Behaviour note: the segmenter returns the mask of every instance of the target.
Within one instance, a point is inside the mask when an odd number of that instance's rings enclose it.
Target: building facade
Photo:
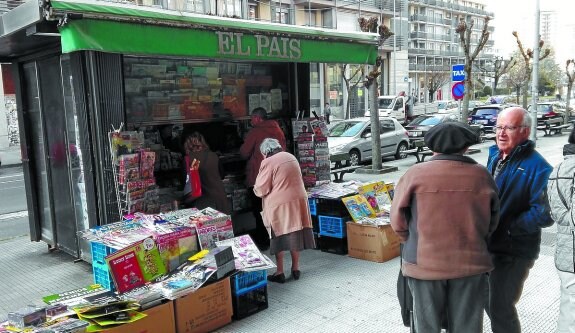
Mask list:
[[[493,19],[494,14],[486,11],[483,3],[476,1],[453,0],[449,1],[431,0],[409,0],[409,45],[408,50],[409,72],[409,79],[412,84],[411,91],[422,100],[427,101],[445,99],[451,99],[451,71],[452,65],[466,63],[459,40],[459,36],[455,31],[460,19],[470,20],[474,21],[471,38],[471,50],[473,51],[477,45],[484,25],[483,17],[487,16]],[[489,40],[477,59],[475,65],[485,67],[494,55],[494,40]],[[486,83],[484,78],[478,77],[473,81]],[[490,26],[487,31],[493,32],[494,28]]]

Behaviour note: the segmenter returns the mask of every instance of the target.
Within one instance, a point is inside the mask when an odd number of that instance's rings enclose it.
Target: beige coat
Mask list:
[[[264,159],[261,164],[254,186],[254,192],[257,196],[262,198],[262,203],[264,220],[264,224],[271,227],[276,237],[307,228],[311,228],[311,219],[307,194],[305,189],[299,164],[295,157],[289,153],[285,152],[281,152]]]

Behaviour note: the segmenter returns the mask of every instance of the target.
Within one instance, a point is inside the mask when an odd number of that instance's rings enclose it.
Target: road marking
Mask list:
[[[0,217],[0,221],[3,220],[12,219],[16,218],[27,217],[28,215],[28,211],[26,210],[27,211],[12,212],[14,213],[1,214]]]

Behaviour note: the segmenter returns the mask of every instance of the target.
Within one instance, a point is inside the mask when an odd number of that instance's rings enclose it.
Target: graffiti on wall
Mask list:
[[[9,146],[16,146],[20,144],[19,137],[19,131],[17,111],[16,102],[16,95],[4,95],[5,102],[7,122],[8,132],[7,130],[8,136]]]

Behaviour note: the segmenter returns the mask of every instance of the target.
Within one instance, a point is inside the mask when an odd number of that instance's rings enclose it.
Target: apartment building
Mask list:
[[[447,0],[408,0],[409,19],[409,45],[408,49],[409,67],[409,79],[412,84],[411,91],[425,101],[440,99],[450,99],[452,82],[450,74],[451,66],[455,64],[463,64],[465,60],[459,38],[455,30],[461,18],[474,21],[471,38],[471,51],[476,47],[484,25],[483,17],[488,16],[493,19],[494,14],[485,10],[485,4],[479,1]],[[489,40],[476,60],[476,65],[483,66],[494,56],[494,40]],[[440,86],[431,96],[430,89],[434,84]],[[476,82],[485,82],[485,78],[477,77]],[[489,25],[488,30],[493,33],[494,28]]]

